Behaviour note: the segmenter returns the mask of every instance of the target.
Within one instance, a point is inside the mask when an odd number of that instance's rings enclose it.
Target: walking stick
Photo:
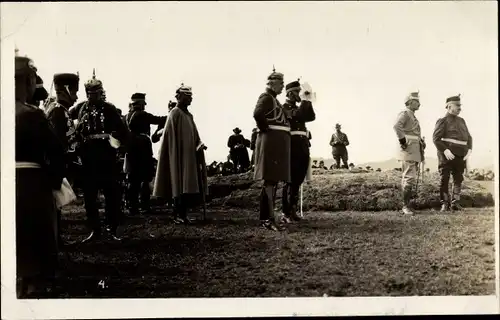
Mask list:
[[[199,181],[201,190],[203,210],[203,220],[206,221],[206,201],[205,186],[203,182],[203,175],[202,177],[203,171],[203,165],[201,162],[199,165],[200,172],[199,170]]]
[[[304,214],[303,216],[303,184],[301,184],[300,189],[300,215],[303,219]]]

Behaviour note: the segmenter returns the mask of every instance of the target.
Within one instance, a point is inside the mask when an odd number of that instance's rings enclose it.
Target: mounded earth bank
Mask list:
[[[398,210],[401,206],[401,194],[400,189],[401,173],[397,171],[373,172],[366,172],[354,173],[337,169],[336,171],[319,171],[313,172],[313,180],[303,185],[303,211],[373,211]],[[238,208],[258,209],[261,183],[253,180],[253,172],[228,176],[209,177],[210,205]],[[416,209],[424,209],[439,208],[439,175],[435,173],[425,173],[424,182],[420,182],[418,188],[418,195],[414,201]],[[494,199],[492,194],[478,182],[466,178],[463,184],[461,204],[465,207],[486,207],[494,205]],[[281,197],[281,185],[276,196]],[[280,199],[276,204],[280,206]]]

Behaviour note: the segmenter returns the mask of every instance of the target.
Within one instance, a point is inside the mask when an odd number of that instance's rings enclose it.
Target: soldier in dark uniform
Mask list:
[[[289,118],[291,133],[291,149],[290,154],[291,166],[291,182],[286,184],[283,189],[282,198],[282,203],[284,218],[284,222],[289,223],[291,219],[297,221],[301,220],[297,213],[300,186],[304,181],[308,170],[310,159],[309,143],[308,132],[306,126],[306,122],[310,122],[315,120],[315,113],[311,102],[306,100],[302,100],[299,96],[301,88],[299,81],[295,81],[285,85],[287,100],[283,106],[287,113]],[[305,92],[306,96],[310,93]],[[300,103],[299,107],[296,103]]]
[[[120,240],[116,232],[122,217],[120,201],[120,195],[119,177],[121,169],[117,160],[117,150],[121,145],[127,145],[129,132],[119,115],[115,106],[102,100],[101,93],[103,89],[101,80],[96,79],[94,72],[93,78],[85,84],[88,100],[77,106],[77,133],[81,141],[79,151],[82,162],[85,206],[89,227],[93,232],[83,241],[85,242],[101,237],[101,229],[97,202],[98,192],[102,189],[105,199],[105,206],[107,230],[114,240]]]
[[[28,103],[35,106],[39,107],[41,102],[46,100],[47,99],[49,95],[47,91],[44,87],[42,78],[38,75],[36,75],[36,87],[34,95],[30,98],[28,99]]]
[[[451,210],[460,210],[461,207],[459,203],[462,183],[464,179],[463,176],[466,166],[466,162],[472,151],[472,138],[464,119],[458,116],[461,111],[461,103],[460,94],[446,99],[447,114],[442,118],[437,120],[433,135],[433,141],[437,149],[438,159],[439,163],[438,167],[440,175],[440,198],[442,206],[440,211],[446,211],[450,209],[450,198],[448,189],[450,174],[453,176],[453,187],[451,205]]]
[[[78,99],[77,94],[79,86],[79,77],[77,74],[65,73],[54,75],[53,80],[56,95],[56,99],[48,103],[45,108],[45,113],[47,118],[53,127],[56,134],[63,146],[66,156],[66,177],[72,186],[77,178],[78,167],[74,164],[78,162],[75,150],[77,141],[75,127],[68,110]],[[60,223],[61,225],[61,211],[58,209],[58,233],[61,237]],[[62,238],[58,239],[62,244]]]
[[[259,131],[256,142],[255,153],[255,163],[254,180],[263,180],[260,203],[260,218],[262,222],[262,226],[274,231],[283,230],[280,224],[280,214],[275,213],[274,207],[276,194],[276,188],[279,182],[291,183],[290,164],[290,125],[286,115],[284,109],[276,98],[283,90],[284,86],[284,75],[273,70],[272,74],[268,76],[268,81],[266,91],[259,96],[254,112],[254,118]]]
[[[336,132],[332,136],[330,142],[331,147],[332,145],[332,154],[338,168],[348,169],[348,152],[346,147],[349,146],[349,141],[347,135],[341,131],[341,125],[337,123],[335,126]],[[340,162],[341,158],[343,163],[342,168]]]
[[[26,104],[28,97],[32,97],[35,91],[36,74],[30,59],[26,57],[15,57],[15,122],[16,198],[16,265],[18,288],[17,292],[18,298],[34,298],[34,295],[47,288],[55,275],[57,267],[58,246],[57,227],[57,214],[52,191],[60,189],[64,175],[64,150],[42,110],[34,106]]]
[[[151,125],[164,126],[167,119],[166,115],[162,117],[153,115],[145,110],[146,102],[144,93],[134,93],[132,96],[131,108],[125,119],[129,130],[131,134],[125,161],[126,165],[125,172],[127,174],[128,186],[128,194],[129,214],[134,215],[139,214],[139,195],[140,193],[142,211],[150,212],[150,199],[151,195],[150,184],[155,174],[153,159],[153,154],[152,143],[150,138],[151,130]]]
[[[250,164],[247,148],[250,147],[250,141],[244,138],[239,128],[235,128],[233,131],[234,134],[229,137],[227,145],[230,150],[230,158],[234,165],[233,173],[245,172],[248,168]]]
[[[251,139],[250,148],[252,151],[251,162],[252,168],[253,168],[255,161],[255,147],[258,131],[257,127],[252,129]]]

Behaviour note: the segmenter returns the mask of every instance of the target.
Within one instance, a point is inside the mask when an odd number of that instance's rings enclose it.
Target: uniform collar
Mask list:
[[[268,87],[267,89],[266,87],[266,92],[270,94],[274,97],[278,96],[277,95],[272,89]]]
[[[416,113],[408,107],[406,107],[406,110],[412,114]]]

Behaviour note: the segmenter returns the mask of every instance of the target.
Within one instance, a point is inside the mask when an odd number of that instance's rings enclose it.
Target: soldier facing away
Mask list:
[[[125,161],[124,170],[127,175],[128,185],[128,192],[129,214],[134,215],[139,214],[139,194],[142,210],[146,212],[150,212],[150,200],[151,194],[150,185],[155,173],[153,161],[153,154],[152,143],[150,137],[151,129],[151,125],[164,126],[167,117],[155,116],[145,110],[146,103],[146,95],[143,93],[134,93],[131,97],[131,108],[125,119],[126,123],[131,134],[127,150]]]
[[[410,202],[414,195],[416,180],[418,177],[419,165],[423,160],[423,151],[425,148],[425,143],[421,137],[421,130],[419,122],[415,115],[415,111],[419,110],[420,106],[419,96],[419,92],[413,92],[406,97],[405,102],[406,108],[398,114],[396,122],[393,127],[398,139],[400,146],[400,151],[397,159],[402,162],[402,181],[403,203],[402,212],[406,215],[411,215],[414,213],[410,208]]]
[[[291,220],[297,221],[302,220],[297,214],[300,187],[304,181],[309,167],[310,157],[308,132],[306,126],[306,122],[310,122],[315,120],[315,113],[311,102],[306,100],[302,100],[299,95],[301,88],[299,81],[293,81],[285,86],[287,99],[283,106],[288,115],[290,125],[291,143],[290,155],[291,181],[284,186],[282,194],[282,204],[284,217],[283,221],[290,224]]]
[[[433,135],[433,141],[437,149],[438,161],[439,161],[438,168],[440,176],[440,191],[441,211],[454,210],[460,210],[461,207],[459,203],[462,183],[464,179],[463,176],[466,166],[466,162],[472,151],[472,138],[464,119],[459,116],[461,109],[461,99],[459,95],[446,98],[446,106],[447,112],[445,116],[437,120]],[[450,173],[453,177],[453,187],[451,203],[450,207],[449,185]]]

